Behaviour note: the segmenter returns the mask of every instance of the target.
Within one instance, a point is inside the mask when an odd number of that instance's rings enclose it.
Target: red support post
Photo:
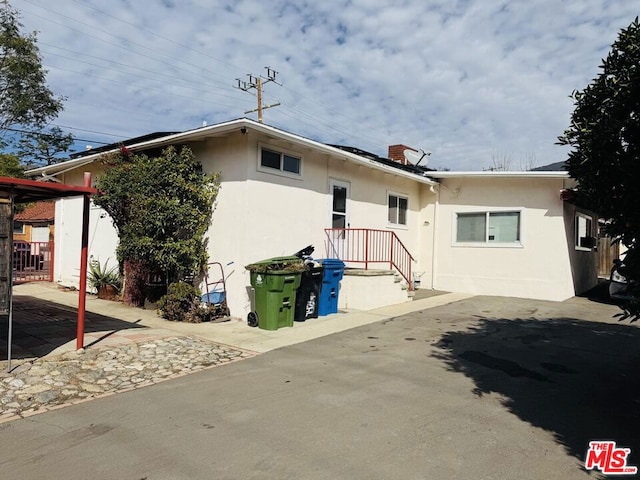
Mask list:
[[[80,271],[79,298],[78,304],[77,327],[77,339],[76,346],[77,350],[84,348],[84,331],[85,319],[86,297],[87,269],[88,265],[88,246],[90,203],[90,197],[88,193],[83,196],[83,208],[82,231],[81,248]],[[85,171],[84,176],[84,187],[91,187],[91,173]]]

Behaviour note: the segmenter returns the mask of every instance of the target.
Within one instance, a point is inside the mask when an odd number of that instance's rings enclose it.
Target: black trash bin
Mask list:
[[[318,303],[323,277],[323,267],[311,264],[307,264],[307,269],[302,272],[301,281],[300,285],[297,291],[294,316],[294,320],[299,322],[304,321],[309,318],[318,318]]]

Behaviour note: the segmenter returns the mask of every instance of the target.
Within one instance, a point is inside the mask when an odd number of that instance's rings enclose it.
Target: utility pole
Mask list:
[[[264,67],[267,71],[267,77],[255,76],[251,74],[247,74],[249,81],[243,81],[238,78],[235,88],[248,92],[253,89],[255,89],[257,93],[257,108],[243,112],[246,114],[258,112],[258,122],[263,124],[263,110],[274,107],[279,106],[280,102],[265,106],[262,103],[262,91],[265,84],[272,82],[281,85],[280,83],[276,82],[276,78],[277,72],[269,67]]]

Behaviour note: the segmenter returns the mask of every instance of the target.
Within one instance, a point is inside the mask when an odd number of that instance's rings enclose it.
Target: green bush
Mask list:
[[[177,282],[169,285],[167,294],[158,300],[158,308],[161,316],[166,319],[172,321],[195,322],[201,321],[197,315],[193,315],[193,312],[200,307],[200,293],[195,287],[188,283],[184,282]]]

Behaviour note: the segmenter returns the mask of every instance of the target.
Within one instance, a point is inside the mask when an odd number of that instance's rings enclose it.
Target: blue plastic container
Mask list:
[[[321,289],[318,300],[318,315],[323,316],[338,312],[338,302],[340,283],[343,277],[345,265],[343,261],[339,259],[324,259],[320,261],[324,269]]]

